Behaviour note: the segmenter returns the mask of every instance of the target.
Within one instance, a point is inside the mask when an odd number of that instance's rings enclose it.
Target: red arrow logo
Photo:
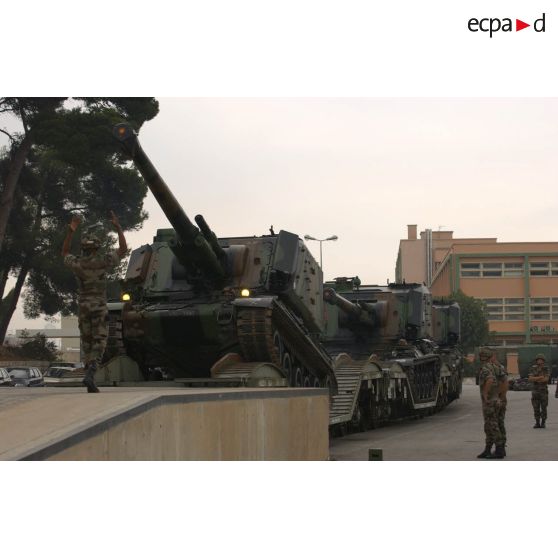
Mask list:
[[[518,19],[516,19],[516,31],[519,31],[526,28],[530,26],[530,24],[528,24]]]

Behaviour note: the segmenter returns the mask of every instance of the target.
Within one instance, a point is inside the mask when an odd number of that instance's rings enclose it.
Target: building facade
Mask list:
[[[409,275],[412,279],[406,278],[404,274],[414,260],[405,256],[413,244],[409,243],[398,255],[398,265],[402,275],[397,275],[399,280],[423,282],[430,286],[433,296],[446,297],[459,290],[470,296],[483,300],[487,308],[490,331],[494,334],[495,343],[509,345],[532,343],[558,343],[558,242],[536,242],[500,243],[495,239],[454,239],[446,237],[442,241],[448,244],[441,248],[432,242],[431,275],[429,282],[420,265],[415,275]],[[422,246],[417,242],[414,259],[421,257],[426,246],[425,241]]]

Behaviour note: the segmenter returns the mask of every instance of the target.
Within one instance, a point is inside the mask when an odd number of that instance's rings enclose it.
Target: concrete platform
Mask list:
[[[0,388],[0,460],[43,459],[88,460],[163,460],[181,459],[214,460],[285,459],[328,459],[328,392],[322,389],[212,388],[134,388],[130,387],[104,388],[100,394],[86,394],[83,388]]]

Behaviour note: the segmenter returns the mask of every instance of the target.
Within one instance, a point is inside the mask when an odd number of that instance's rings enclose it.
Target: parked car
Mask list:
[[[15,383],[11,378],[6,368],[0,368],[0,386],[13,386],[16,384]]]
[[[50,386],[62,384],[81,385],[81,381],[84,376],[84,369],[81,367],[74,367],[74,365],[67,366],[63,365],[68,363],[62,363],[59,365],[51,365],[47,370],[44,376],[45,382],[47,386]]]
[[[28,387],[45,386],[45,382],[42,374],[38,368],[32,367],[18,366],[20,367],[11,367],[7,369],[10,376],[14,382],[16,387]]]

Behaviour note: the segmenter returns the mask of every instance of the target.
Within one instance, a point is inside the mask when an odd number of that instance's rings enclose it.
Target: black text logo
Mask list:
[[[545,32],[545,13],[543,13],[541,17],[535,20],[532,25],[516,18],[515,21],[515,30],[513,24],[513,18],[480,18],[482,19],[472,18],[468,21],[468,29],[472,32],[488,32],[491,39],[493,34],[499,32],[507,32],[520,31],[529,27],[531,27],[536,32]]]

